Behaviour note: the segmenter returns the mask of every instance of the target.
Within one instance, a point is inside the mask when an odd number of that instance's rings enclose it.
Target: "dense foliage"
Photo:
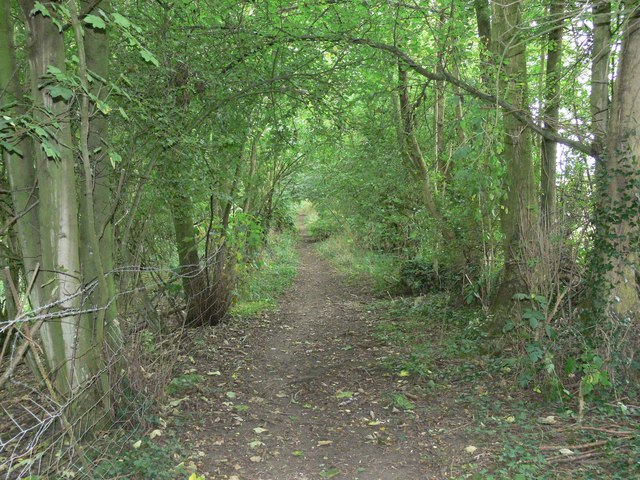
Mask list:
[[[484,309],[486,320],[477,339],[483,350],[515,350],[523,368],[522,384],[547,382],[552,392],[584,397],[601,390],[631,389],[638,373],[640,142],[638,132],[640,9],[634,1],[443,1],[195,2],[186,0],[146,2],[2,0],[0,35],[1,262],[5,270],[0,328],[2,371],[0,386],[17,399],[26,383],[45,393],[55,421],[38,419],[41,425],[60,427],[62,445],[72,445],[115,423],[119,409],[148,386],[129,360],[144,357],[144,338],[164,338],[187,327],[216,325],[228,318],[230,310],[261,290],[248,279],[263,263],[271,234],[293,227],[291,206],[304,199],[313,203],[319,218],[309,227],[313,236],[367,249],[391,276],[377,286],[393,293],[447,292],[450,305],[474,304]],[[30,428],[17,422],[10,435],[17,451],[28,447]],[[293,261],[283,254],[285,267],[270,277],[280,291],[291,277]],[[56,461],[78,453],[66,446]]]

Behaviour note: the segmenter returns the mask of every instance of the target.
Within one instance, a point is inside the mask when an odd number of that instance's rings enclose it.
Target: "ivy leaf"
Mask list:
[[[84,18],[84,22],[89,25],[94,29],[100,30],[104,30],[106,29],[106,25],[105,21],[101,18],[95,15],[91,14],[89,14]]]
[[[146,49],[142,49],[141,48],[140,53],[143,59],[148,63],[150,63],[157,67],[160,65],[158,61],[152,53]]]

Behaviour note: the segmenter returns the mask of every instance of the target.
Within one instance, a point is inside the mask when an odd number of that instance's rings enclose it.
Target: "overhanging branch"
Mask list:
[[[509,103],[493,95],[486,93],[446,72],[435,73],[425,68],[405,52],[395,46],[376,42],[362,38],[352,38],[348,40],[354,44],[365,45],[394,55],[417,73],[426,78],[433,81],[445,81],[458,87],[476,98],[499,106],[542,137],[566,146],[597,159],[597,154],[592,145],[581,142],[547,130],[537,123],[531,115],[516,108]]]

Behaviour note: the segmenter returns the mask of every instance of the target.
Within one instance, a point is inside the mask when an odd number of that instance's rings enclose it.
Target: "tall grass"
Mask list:
[[[329,237],[317,245],[317,249],[321,255],[329,260],[340,273],[346,277],[348,282],[354,285],[363,285],[371,288],[377,293],[396,293],[400,287],[400,264],[398,260],[390,255],[361,249],[350,237],[343,235]]]
[[[260,258],[253,264],[246,267],[239,274],[239,281],[234,294],[234,300],[230,315],[237,317],[250,317],[275,309],[277,305],[278,298],[292,283],[297,272],[298,262],[298,255],[296,250],[297,234],[293,231],[287,231],[270,235],[265,249]]]

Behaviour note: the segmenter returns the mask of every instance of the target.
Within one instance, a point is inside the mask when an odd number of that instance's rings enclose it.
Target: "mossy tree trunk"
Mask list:
[[[524,269],[535,269],[535,259],[526,258],[527,243],[535,242],[535,228],[538,224],[538,211],[530,129],[509,111],[503,109],[502,116],[504,133],[503,142],[504,147],[503,158],[506,169],[504,181],[507,192],[506,197],[501,207],[501,221],[504,238],[504,266],[500,283],[491,305],[494,320],[490,328],[493,334],[501,332],[514,307],[513,295],[517,293],[537,293],[528,291],[532,288],[531,281],[525,277],[535,276],[535,272],[523,273]],[[522,0],[493,3],[493,21],[491,26],[493,58],[498,61],[497,74],[498,96],[521,111],[529,111],[528,99],[526,43],[519,33],[523,30],[522,13]]]
[[[599,256],[604,259],[602,274],[604,282],[604,298],[608,320],[615,322],[616,329],[622,329],[620,355],[630,365],[637,356],[640,341],[640,167],[640,77],[640,6],[627,5],[627,14],[609,122],[607,148],[601,181],[604,196],[598,245],[600,249]]]
[[[42,288],[37,299],[32,295],[32,304],[38,301],[39,313],[48,317],[40,330],[40,334],[47,371],[59,403],[66,406],[64,414],[71,424],[87,431],[108,415],[109,385],[94,380],[105,373],[100,369],[105,363],[101,346],[103,339],[95,337],[99,330],[90,317],[81,313],[81,299],[83,292],[80,252],[83,246],[80,240],[78,217],[78,198],[76,186],[74,140],[71,130],[69,104],[63,95],[53,94],[51,90],[66,74],[64,36],[50,18],[33,11],[33,0],[20,0],[28,31],[31,96],[35,106],[35,119],[50,135],[38,138],[34,150],[35,173],[38,185],[38,224],[40,253],[39,257],[40,265],[37,282]],[[50,84],[42,81],[54,71],[59,78]]]

